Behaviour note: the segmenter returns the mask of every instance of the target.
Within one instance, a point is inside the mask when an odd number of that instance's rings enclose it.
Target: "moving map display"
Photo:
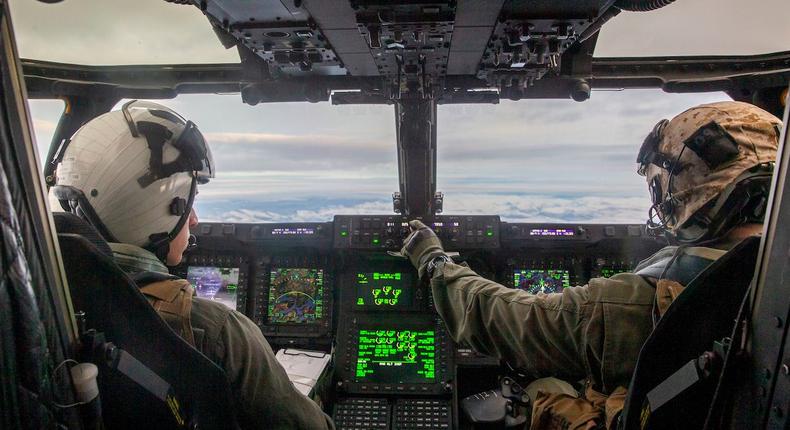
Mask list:
[[[270,271],[270,282],[268,298],[268,322],[278,324],[306,324],[315,323],[323,317],[323,270],[307,268],[277,268]]]
[[[361,307],[384,308],[399,308],[410,307],[412,304],[411,299],[413,286],[410,278],[407,274],[400,272],[370,272],[366,273],[357,273],[356,278],[357,289],[356,290],[356,305]]]
[[[382,328],[359,329],[357,338],[358,344],[355,378],[357,382],[406,383],[433,383],[436,378],[436,358],[435,331],[431,329],[422,330],[418,329],[412,330],[401,328],[388,327]]]
[[[554,269],[522,269],[514,271],[514,286],[519,289],[525,290],[533,294],[540,293],[554,293],[561,292],[562,289],[570,286],[570,275],[568,270]]]
[[[237,301],[237,291],[239,280],[239,268],[229,268],[205,266],[189,266],[187,272],[187,279],[194,287],[198,297],[204,298],[220,302],[231,309],[236,309]]]

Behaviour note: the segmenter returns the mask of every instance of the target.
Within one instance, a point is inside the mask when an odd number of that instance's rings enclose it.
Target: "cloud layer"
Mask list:
[[[499,214],[503,220],[515,222],[594,223],[640,223],[644,221],[646,212],[646,200],[640,197],[624,198],[585,197],[571,198],[540,195],[458,195],[446,208],[446,213],[471,215],[478,214]],[[316,207],[315,202],[303,201],[253,203],[228,202],[227,208],[198,201],[197,210],[202,221],[227,222],[312,222],[331,221],[334,215],[347,214],[383,214],[392,213],[392,201],[380,200],[362,201],[356,203],[343,201],[327,201]]]

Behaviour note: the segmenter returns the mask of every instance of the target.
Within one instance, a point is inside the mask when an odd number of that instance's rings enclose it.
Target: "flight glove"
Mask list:
[[[404,241],[404,244],[400,252],[390,252],[390,255],[408,258],[417,270],[421,280],[426,275],[429,264],[434,258],[445,255],[441,242],[434,231],[418,220],[411,220],[409,224],[411,232]]]

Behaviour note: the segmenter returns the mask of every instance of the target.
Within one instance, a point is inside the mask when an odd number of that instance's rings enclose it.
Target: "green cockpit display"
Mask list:
[[[366,273],[357,273],[356,278],[356,304],[358,307],[383,308],[390,308],[394,309],[403,308],[409,308],[412,304],[412,294],[411,290],[415,287],[410,283],[410,278],[407,274],[400,272],[370,272]]]
[[[436,354],[435,331],[431,329],[424,330],[416,329],[412,330],[389,327],[383,328],[360,329],[358,333],[358,344],[355,377],[356,382],[405,383],[433,383],[436,378]]]

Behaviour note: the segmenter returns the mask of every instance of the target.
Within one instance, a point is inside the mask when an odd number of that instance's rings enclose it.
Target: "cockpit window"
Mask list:
[[[38,155],[40,162],[44,163],[54,134],[59,120],[65,108],[65,104],[62,100],[54,99],[35,99],[28,101],[30,113],[32,118],[33,127]]]
[[[391,193],[398,189],[393,107],[376,105],[334,106],[328,103],[282,103],[251,106],[243,104],[238,94],[227,95],[185,95],[172,100],[157,100],[197,124],[211,148],[216,166],[216,177],[200,188],[196,206],[201,221],[244,222],[275,222],[330,221],[334,214],[359,213],[392,213]]]
[[[758,3],[735,0],[679,0],[663,8],[648,13],[636,12],[622,12],[606,24],[600,32],[595,51],[595,57],[687,56],[692,55],[748,55],[763,54],[790,50],[790,28],[787,24],[787,18],[790,14],[790,2],[783,0],[762,0]]]
[[[724,93],[692,94],[668,94],[658,90],[631,90],[627,91],[594,91],[590,99],[581,103],[564,100],[527,100],[516,102],[503,101],[498,105],[447,105],[438,107],[438,190],[445,192],[444,211],[453,214],[499,214],[504,221],[533,222],[644,222],[650,201],[644,179],[636,174],[636,156],[643,139],[659,119],[672,117],[693,105],[729,99]]]
[[[500,214],[505,221],[558,222],[643,222],[650,200],[644,180],[636,174],[636,154],[644,137],[660,118],[669,118],[693,105],[727,99],[723,93],[693,94],[668,94],[658,90],[633,90],[629,91],[595,91],[589,101],[551,100],[502,101],[499,105],[441,105],[438,114],[438,190],[445,192],[444,211],[453,214]],[[393,107],[374,105],[343,106],[299,103],[244,105],[236,95],[185,95],[172,100],[158,100],[197,123],[211,146],[217,166],[217,177],[201,188],[197,206],[201,220],[230,222],[327,221],[335,214],[392,213],[391,193],[398,190]],[[63,105],[61,101],[34,101],[30,103],[42,158]]]
[[[55,4],[33,1],[17,1],[10,5],[20,58],[91,65],[217,63],[239,63],[239,57],[236,49],[224,49],[206,19],[197,7],[173,4],[162,0],[83,0],[79,1],[65,1]]]

